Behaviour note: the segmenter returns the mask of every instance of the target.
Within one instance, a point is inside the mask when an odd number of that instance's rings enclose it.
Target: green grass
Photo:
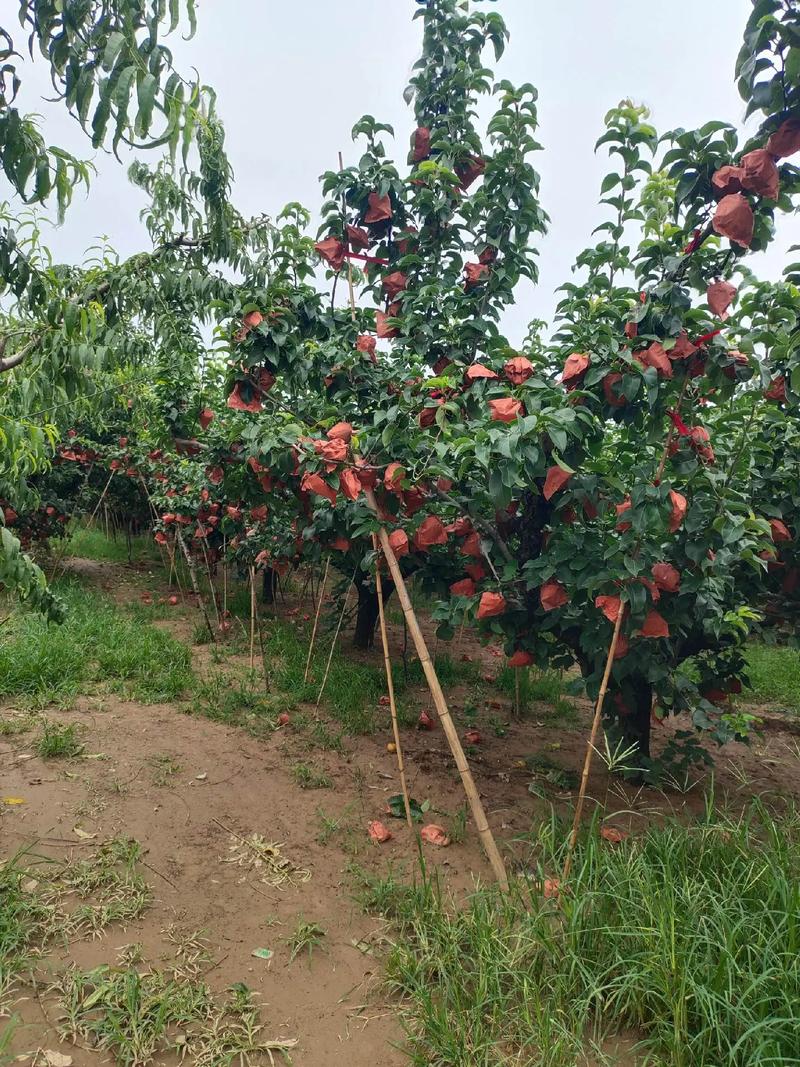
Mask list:
[[[69,940],[97,936],[113,923],[127,925],[141,916],[151,902],[151,892],[136,868],[141,854],[138,843],[131,839],[115,838],[101,844],[92,855],[58,861],[23,850],[0,864],[0,1018],[7,1014],[22,975],[34,966],[43,949],[56,940],[62,945]]]
[[[332,779],[326,774],[320,771],[312,764],[302,762],[298,762],[293,765],[291,769],[292,776],[297,784],[303,789],[317,789],[330,788],[334,785]]]
[[[517,675],[519,682],[520,711],[524,714],[535,710],[535,717],[553,719],[565,726],[574,725],[580,720],[575,704],[565,697],[567,687],[562,673],[555,671],[541,671],[531,668],[518,669],[503,667],[498,674],[496,683],[499,690],[512,699],[516,699]],[[532,709],[533,704],[550,705],[550,709],[542,709],[541,706]]]
[[[49,625],[38,615],[20,609],[0,634],[0,697],[18,697],[40,707],[55,703],[68,704],[80,693],[106,691],[146,702],[173,700],[188,687],[192,679],[189,650],[165,632],[143,623],[98,593],[88,589],[75,580],[62,580],[55,585],[67,606],[67,619],[61,626]]]
[[[128,545],[124,534],[118,534],[117,539],[107,537],[104,531],[98,525],[91,528],[81,525],[76,525],[71,533],[66,546],[66,554],[72,556],[100,561],[123,563],[129,562]],[[159,558],[155,544],[151,537],[143,535],[131,538],[131,561],[155,561]]]
[[[0,864],[0,1018],[7,1014],[12,993],[19,973],[27,964],[31,945],[38,932],[41,915],[41,909],[33,897],[22,889],[25,876],[26,854],[21,852]]]
[[[83,749],[83,744],[79,741],[76,724],[61,724],[45,721],[43,727],[42,733],[36,744],[36,751],[39,756],[46,759],[59,758],[72,758],[80,754]]]
[[[800,711],[800,650],[786,647],[759,645],[752,645],[747,650],[748,667],[751,684],[751,689],[744,692],[744,698],[748,700],[775,703],[792,710]]]
[[[318,924],[300,919],[296,928],[286,940],[287,945],[290,950],[290,962],[294,961],[300,953],[307,953],[310,962],[315,949],[322,947],[326,932]]]
[[[282,699],[265,693],[263,678],[248,673],[243,677],[242,672],[221,669],[195,682],[187,709],[188,713],[199,713],[212,720],[245,729],[254,736],[263,737],[275,730],[277,715],[286,704]]]
[[[386,679],[381,657],[377,653],[373,664],[364,664],[353,659],[348,650],[349,634],[342,633],[333,656],[322,702],[333,719],[350,735],[369,734],[388,724],[388,709],[379,705],[380,697],[386,693]],[[265,624],[265,654],[272,688],[286,694],[287,707],[302,702],[316,703],[323,677],[330,647],[330,635],[318,639],[307,684],[303,681],[308,651],[309,636],[307,630],[276,619]],[[401,725],[410,726],[416,721],[416,713],[402,697],[410,688],[424,683],[424,674],[418,660],[409,660],[407,680],[400,662],[394,664],[394,680],[398,703],[398,715]],[[474,679],[477,669],[475,664],[461,664],[445,653],[437,656],[436,667],[442,685],[447,686]]]
[[[265,1028],[250,990],[239,982],[217,997],[204,982],[175,976],[151,966],[142,974],[132,967],[123,969],[101,966],[87,971],[73,965],[55,985],[61,994],[59,1031],[62,1037],[74,1043],[111,1052],[116,1063],[136,1067],[167,1062],[183,1062],[207,1065],[273,1063],[288,1061],[288,1050],[296,1045],[296,1039],[274,1039]]]
[[[600,840],[595,822],[577,851],[570,883],[557,899],[544,900],[541,880],[561,870],[567,826],[553,819],[532,836],[527,866],[533,877],[518,880],[508,896],[492,888],[477,889],[461,906],[426,874],[414,885],[361,872],[361,901],[392,919],[397,932],[386,962],[389,986],[405,1003],[410,1062],[419,1067],[494,1067],[514,1063],[543,1067],[573,1067],[590,1054],[596,1064],[610,1063],[599,1046],[619,1033],[639,1038],[639,1062],[666,1067],[786,1067],[797,1064],[800,1038],[800,816],[795,810],[775,819],[756,802],[745,816],[735,817],[709,809],[705,818],[688,826],[671,821],[613,847]]]

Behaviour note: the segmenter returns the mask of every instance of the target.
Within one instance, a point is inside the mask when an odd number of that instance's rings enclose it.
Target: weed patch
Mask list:
[[[69,705],[79,692],[114,692],[128,698],[149,702],[175,699],[191,682],[189,649],[163,631],[141,623],[100,595],[72,580],[55,583],[67,606],[67,620],[60,626],[50,625],[39,615],[17,609],[11,622],[0,634],[0,697],[16,696],[39,708],[50,704]]]
[[[333,783],[329,776],[317,769],[314,765],[303,762],[298,762],[292,766],[291,772],[294,780],[302,789],[314,789],[331,788]]]
[[[615,846],[602,841],[594,822],[575,857],[572,880],[554,900],[542,897],[542,881],[561,869],[567,827],[554,819],[532,837],[528,869],[537,873],[519,879],[508,896],[489,888],[477,890],[461,908],[426,874],[413,886],[361,873],[361,901],[394,921],[398,934],[387,960],[389,986],[406,1001],[411,1062],[459,1067],[494,1067],[514,1061],[553,1067],[570,1067],[590,1056],[603,1063],[602,1043],[623,1032],[637,1034],[642,1061],[676,1067],[710,1063],[763,1067],[795,1064],[800,1030],[800,896],[796,876],[800,859],[800,816],[793,810],[776,820],[756,802],[745,816],[736,818],[711,810],[701,822],[686,826],[673,821]]]
[[[36,751],[39,756],[46,759],[61,758],[74,758],[82,752],[84,745],[78,740],[77,727],[74,723],[63,725],[45,720],[42,732],[36,744]]]
[[[118,1063],[139,1067],[163,1061],[163,1055],[174,1054],[198,1067],[209,1067],[237,1063],[273,1063],[276,1053],[288,1059],[288,1052],[298,1043],[295,1039],[268,1039],[249,990],[244,985],[235,985],[224,998],[216,998],[205,983],[188,979],[177,979],[153,968],[141,973],[131,967],[121,970],[103,966],[87,971],[73,966],[54,988],[60,995],[62,1012],[61,1037],[112,1052]]]

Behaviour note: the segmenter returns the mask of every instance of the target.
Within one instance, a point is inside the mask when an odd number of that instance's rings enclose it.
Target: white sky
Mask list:
[[[606,111],[625,96],[647,105],[658,131],[721,119],[741,125],[744,109],[733,82],[733,70],[751,0],[500,0],[492,8],[503,14],[512,36],[497,73],[515,82],[532,81],[539,90],[541,152],[534,162],[542,176],[541,200],[552,221],[549,234],[539,242],[541,279],[537,289],[524,284],[505,324],[512,343],[520,341],[530,318],[551,316],[555,288],[567,279],[576,253],[591,242],[590,231],[605,217],[597,204],[600,180],[609,167],[605,155],[592,152]],[[296,199],[315,212],[321,200],[317,178],[325,169],[335,167],[340,148],[347,163],[358,159],[348,131],[365,112],[395,126],[398,159],[404,161],[413,118],[401,97],[420,47],[421,21],[411,21],[418,4],[405,0],[199,0],[197,34],[191,42],[169,39],[183,74],[196,66],[205,82],[215,87],[235,176],[234,201],[245,214],[276,214],[286,202]],[[147,235],[137,219],[143,197],[126,182],[125,169],[111,156],[98,152],[93,159],[99,171],[88,198],[78,193],[64,225],[47,238],[58,259],[75,259],[100,235],[106,235],[123,256],[147,247]],[[22,107],[46,115],[46,139],[90,157],[92,147],[60,107],[41,102],[49,87],[44,62],[25,63]],[[752,266],[767,276],[778,276],[782,257],[774,251]],[[800,239],[796,220],[781,220],[781,248]]]

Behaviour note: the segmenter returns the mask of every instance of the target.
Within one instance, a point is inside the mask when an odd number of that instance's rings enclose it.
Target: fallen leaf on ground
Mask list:
[[[96,837],[98,835],[95,833],[91,833],[84,830],[80,826],[76,826],[72,829],[76,836],[82,840],[90,840]]]

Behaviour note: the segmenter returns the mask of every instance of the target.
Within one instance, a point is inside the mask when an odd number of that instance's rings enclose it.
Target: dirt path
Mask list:
[[[300,1067],[393,1067],[408,1062],[395,1046],[403,1041],[398,1011],[380,984],[380,946],[386,930],[380,921],[366,917],[353,896],[356,881],[351,866],[413,869],[413,844],[404,823],[388,819],[395,837],[383,847],[371,844],[365,830],[370,819],[384,817],[386,797],[398,791],[394,758],[385,749],[388,735],[348,740],[344,754],[314,750],[313,761],[331,780],[332,788],[300,789],[290,769],[309,752],[308,741],[290,726],[263,740],[184,712],[176,705],[143,705],[107,697],[82,697],[71,711],[47,713],[59,721],[81,723],[84,757],[68,761],[42,760],[33,753],[31,735],[0,738],[1,793],[24,802],[1,809],[0,851],[4,857],[33,842],[38,852],[59,857],[119,835],[136,838],[144,847],[145,875],[155,894],[152,906],[128,930],[112,927],[99,939],[74,943],[43,961],[54,974],[73,960],[84,966],[115,963],[120,945],[139,941],[149,962],[175,955],[165,930],[202,931],[210,956],[203,973],[214,990],[244,981],[257,994],[268,1033],[275,1037],[299,1039],[292,1061]],[[482,722],[483,741],[471,761],[494,828],[512,855],[511,839],[524,833],[551,802],[567,805],[571,787],[542,776],[540,790],[531,790],[530,754],[575,771],[583,754],[588,709],[581,705],[572,727],[545,718],[513,723],[509,701],[500,697],[485,709],[486,722],[503,723],[495,733]],[[718,757],[717,790],[745,800],[755,793],[798,793],[798,765],[795,738],[777,722],[753,750],[732,744]],[[405,744],[413,795],[428,799],[450,827],[464,798],[441,732],[406,731]],[[698,810],[707,778],[700,777],[687,793],[660,794],[608,784],[599,766],[589,790],[632,829],[663,811]],[[235,848],[254,833],[281,845],[283,858],[311,876],[279,889],[263,883],[260,872],[229,862]],[[13,1035],[14,1052],[59,1047],[51,1022],[55,1003],[27,992],[17,1008],[27,1026]],[[432,856],[455,888],[463,888],[489,872],[469,828],[463,840]],[[131,568],[85,563],[74,568],[120,599],[130,596],[142,577]],[[324,931],[323,948],[291,961],[288,940],[300,921],[315,923]],[[112,1060],[89,1050],[66,1048],[78,1067]],[[161,623],[187,641],[193,618]],[[496,661],[491,652],[476,645],[471,651],[489,670]],[[207,666],[208,649],[197,649],[196,668]],[[259,947],[273,950],[269,962],[251,955]],[[427,702],[422,689],[416,695],[421,707]]]
[[[188,931],[203,930],[214,964],[207,979],[218,990],[243,981],[257,993],[269,1033],[301,1040],[293,1059],[298,1065],[401,1064],[404,1059],[388,1045],[401,1037],[392,1009],[383,1002],[375,978],[376,961],[352,945],[375,936],[380,924],[365,918],[350,897],[353,881],[343,873],[347,858],[340,849],[317,844],[319,792],[301,791],[287,775],[279,743],[269,746],[218,724],[176,713],[174,708],[103,700],[91,705],[82,700],[76,710],[58,718],[85,723],[89,755],[102,758],[71,761],[65,770],[3,744],[3,792],[25,800],[1,826],[6,845],[38,842],[37,851],[60,856],[66,840],[86,849],[74,828],[98,841],[119,835],[132,836],[144,845],[145,874],[155,893],[154,905],[129,929],[112,928],[99,940],[74,944],[48,961],[55,969],[72,959],[87,967],[115,961],[116,951],[123,943],[142,942],[146,960],[157,960],[171,952],[163,932],[173,923]],[[226,861],[237,842],[229,830],[245,838],[255,832],[282,846],[283,857],[312,874],[307,882],[276,890],[260,882],[258,873]],[[289,963],[288,937],[301,919],[317,923],[325,931],[324,950]],[[275,955],[268,963],[252,956],[253,949],[269,946]],[[53,1048],[55,1036],[37,1032],[34,1043]],[[31,1034],[20,1034],[19,1049],[31,1047]],[[23,1018],[35,1024],[37,1012],[23,1007]],[[325,797],[325,804],[335,812],[343,801]],[[86,1051],[76,1063],[96,1061]]]

